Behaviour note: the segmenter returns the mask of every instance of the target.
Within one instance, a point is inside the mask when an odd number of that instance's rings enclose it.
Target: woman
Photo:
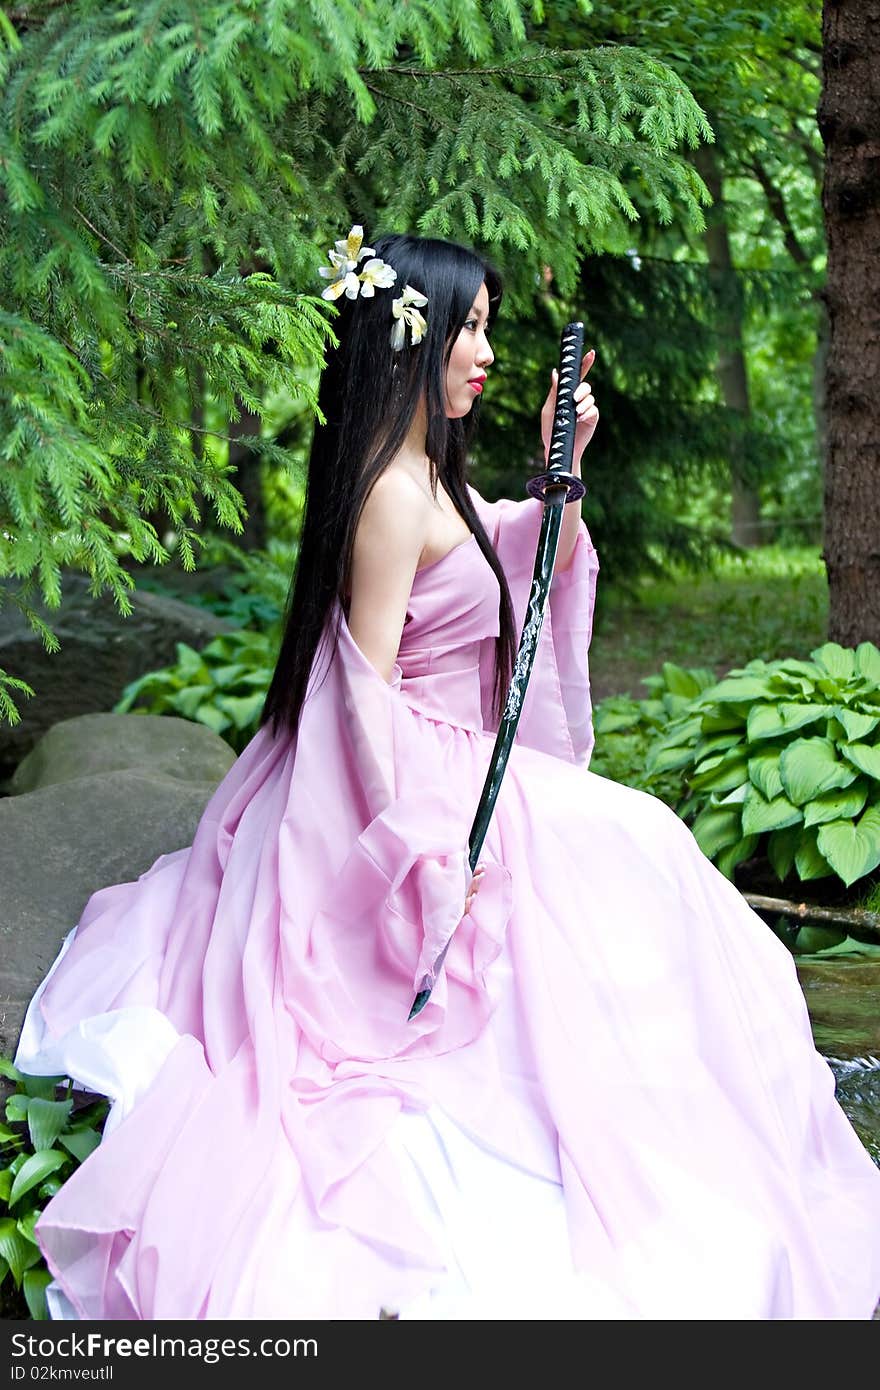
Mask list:
[[[591,728],[586,657],[598,563],[577,507],[568,505],[536,664],[478,875],[469,874],[466,845],[526,605],[542,508],[538,501],[486,503],[466,479],[467,446],[492,353],[488,336],[502,296],[497,274],[469,250],[439,241],[390,236],[368,249],[354,227],[324,272],[343,308],[322,382],[301,549],[284,638],[260,729],[213,795],[191,846],[161,857],[139,881],[98,891],[28,1013],[17,1061],[26,1070],[64,1073],[117,1098],[104,1141],[47,1207],[37,1232],[57,1282],[55,1315],[120,1318],[457,1318],[870,1318],[880,1286],[880,1178],[835,1100],[833,1074],[814,1048],[791,956],[699,851],[688,829],[661,802],[588,773]],[[587,382],[579,387],[575,468],[597,422]],[[408,1022],[413,989],[427,977],[436,981],[429,1005]],[[544,409],[545,445],[555,392]],[[434,965],[454,930],[442,971]]]

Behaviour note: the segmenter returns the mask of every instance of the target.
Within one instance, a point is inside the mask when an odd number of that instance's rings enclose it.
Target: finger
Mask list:
[[[596,349],[590,349],[583,357],[581,365],[581,378],[583,379],[589,371],[595,361],[596,353]]]

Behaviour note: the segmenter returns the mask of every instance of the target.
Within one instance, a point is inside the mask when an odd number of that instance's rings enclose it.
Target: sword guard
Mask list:
[[[546,503],[546,492],[564,484],[567,488],[567,495],[564,499],[565,503],[578,500],[585,495],[585,486],[581,478],[568,471],[550,469],[526,482],[525,487],[527,493]]]

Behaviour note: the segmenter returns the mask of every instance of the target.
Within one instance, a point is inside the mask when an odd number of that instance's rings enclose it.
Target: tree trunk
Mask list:
[[[707,215],[706,246],[717,305],[720,346],[717,371],[723,399],[727,408],[742,414],[744,424],[750,415],[748,383],[743,346],[743,302],[741,288],[732,259],[723,194],[723,172],[716,147],[703,145],[695,152],[693,159],[713,198],[713,206]],[[742,460],[743,451],[734,442],[730,459],[732,500],[731,535],[735,544],[746,547],[757,545],[760,539],[758,492],[746,478]]]
[[[880,378],[880,0],[825,0],[823,16],[823,90],[817,118],[826,150],[823,202],[828,245],[827,303],[829,332],[826,402],[827,426],[825,481],[825,554],[830,590],[830,638],[848,646],[868,639],[880,646],[880,406],[877,395]]]

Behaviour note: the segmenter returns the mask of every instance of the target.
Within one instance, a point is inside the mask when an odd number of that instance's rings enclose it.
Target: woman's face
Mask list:
[[[495,359],[487,337],[487,324],[489,313],[489,298],[487,288],[484,282],[476,296],[470,312],[454,342],[448,363],[446,378],[446,415],[450,418],[461,418],[468,414],[481,391],[488,367]]]

